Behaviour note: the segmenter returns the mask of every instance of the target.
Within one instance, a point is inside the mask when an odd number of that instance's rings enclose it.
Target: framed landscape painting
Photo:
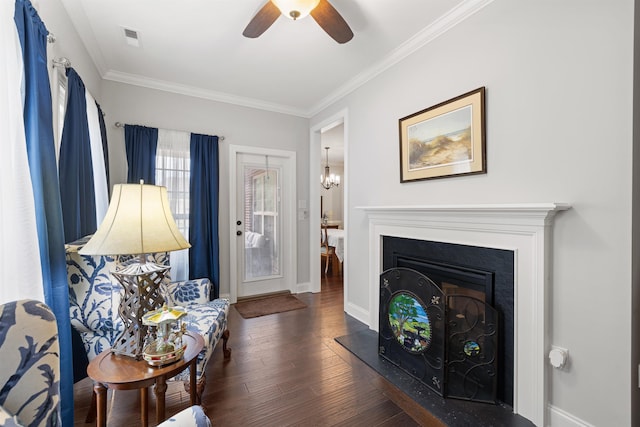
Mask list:
[[[485,88],[481,87],[475,90],[413,114],[399,120],[400,142],[400,182],[464,175],[486,173],[485,123],[484,108]]]

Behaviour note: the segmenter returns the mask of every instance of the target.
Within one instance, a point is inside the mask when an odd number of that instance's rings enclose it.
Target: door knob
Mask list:
[[[243,223],[241,222],[243,221],[237,220],[236,224],[239,226]]]
[[[242,231],[241,230],[237,230],[236,232],[237,236],[238,236],[242,235]]]

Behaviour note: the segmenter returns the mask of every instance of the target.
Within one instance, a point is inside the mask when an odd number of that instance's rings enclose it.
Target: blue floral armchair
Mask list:
[[[59,349],[56,320],[54,314],[44,303],[33,300],[21,300],[0,305],[0,359],[4,367],[0,371],[0,427],[50,427],[61,426],[59,384],[60,376]],[[210,427],[211,423],[201,407],[196,405],[185,409],[161,423],[159,427],[179,426],[184,427]]]
[[[209,419],[205,414],[201,406],[197,405],[185,409],[175,415],[170,417],[162,423],[157,426],[160,427],[172,427],[170,426],[181,427],[191,426],[200,427],[211,427],[211,423]]]
[[[60,400],[59,389],[60,371],[57,326],[54,314],[44,303],[33,300],[21,300],[0,305],[0,360],[2,364],[0,371],[0,426],[57,426],[61,425],[59,404]]]
[[[91,256],[78,254],[78,250],[88,241],[88,236],[66,246],[66,258],[69,288],[71,325],[80,333],[89,361],[111,346],[124,327],[117,311],[120,301],[121,284],[110,274],[121,264],[127,262],[108,256]],[[160,289],[168,306],[180,305],[187,309],[187,315],[182,320],[190,331],[197,332],[203,336],[205,345],[198,357],[197,366],[197,393],[199,398],[206,380],[205,373],[206,365],[218,342],[222,339],[225,359],[231,356],[227,345],[228,336],[227,323],[230,302],[226,299],[209,300],[211,283],[208,278],[171,283],[168,276]],[[158,264],[168,265],[169,257],[166,253],[148,255]],[[185,387],[188,386],[189,370],[185,370],[177,379],[185,381]]]

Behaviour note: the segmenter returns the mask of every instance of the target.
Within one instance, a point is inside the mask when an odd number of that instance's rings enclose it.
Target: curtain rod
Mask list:
[[[62,58],[52,59],[52,64],[54,67],[57,66],[62,67],[66,69],[71,67],[71,63],[70,60],[65,57],[60,57]]]
[[[122,128],[126,125],[120,122],[115,122],[115,127]],[[218,136],[218,137],[220,141],[224,141],[225,139],[225,137],[223,136]],[[194,133],[192,132],[187,132],[190,133]]]

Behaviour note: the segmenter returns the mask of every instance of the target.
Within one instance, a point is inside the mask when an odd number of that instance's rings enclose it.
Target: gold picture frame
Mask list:
[[[400,183],[404,182],[474,174],[486,173],[485,118],[484,108],[485,98],[485,86],[474,90],[403,118],[399,119],[400,147]]]

